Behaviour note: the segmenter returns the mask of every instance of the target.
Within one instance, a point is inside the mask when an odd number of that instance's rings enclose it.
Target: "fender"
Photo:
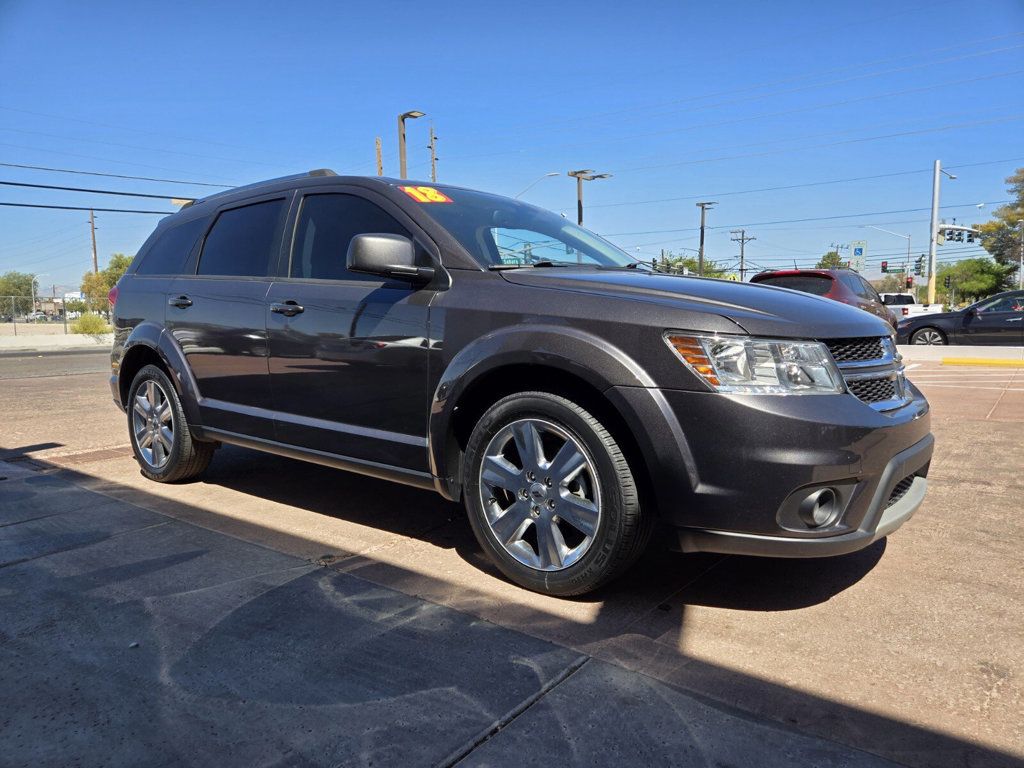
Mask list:
[[[188,365],[181,347],[170,332],[156,323],[146,321],[135,327],[123,344],[121,359],[122,364],[131,354],[133,348],[143,346],[155,351],[164,364],[174,385],[189,423],[197,433],[201,431],[201,422],[198,403],[200,397],[197,384]]]
[[[453,415],[461,397],[479,377],[499,367],[521,364],[532,364],[565,371],[590,382],[602,393],[616,386],[652,389],[656,386],[645,370],[625,352],[597,336],[569,326],[537,325],[501,329],[478,339],[462,349],[448,364],[441,377],[432,400],[428,431],[428,450],[431,470],[437,491],[450,500],[457,500],[461,492],[459,472],[460,458],[450,441]]]

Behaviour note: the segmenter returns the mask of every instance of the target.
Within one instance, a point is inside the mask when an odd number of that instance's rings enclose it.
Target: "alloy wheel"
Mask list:
[[[600,524],[601,502],[596,470],[593,461],[581,443],[561,427],[540,419],[521,419],[508,424],[496,433],[488,443],[480,468],[479,485],[482,503],[490,530],[508,554],[527,567],[542,571],[558,571],[572,566],[590,549]]]
[[[913,343],[921,345],[941,345],[944,343],[941,335],[938,331],[930,329],[924,329],[914,334]]]
[[[159,383],[152,379],[147,379],[136,391],[133,406],[132,424],[134,437],[139,453],[150,469],[161,470],[169,460],[174,440],[174,414],[167,394]]]

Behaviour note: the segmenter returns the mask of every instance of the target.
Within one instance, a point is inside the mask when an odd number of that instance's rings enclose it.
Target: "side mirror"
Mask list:
[[[415,262],[415,249],[413,244],[408,238],[398,235],[379,233],[357,234],[350,242],[346,258],[347,268],[351,271],[401,279],[416,282],[427,282],[434,276],[434,268],[417,266]]]

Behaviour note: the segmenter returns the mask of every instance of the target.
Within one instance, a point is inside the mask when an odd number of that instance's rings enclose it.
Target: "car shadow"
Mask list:
[[[720,708],[845,745],[916,767],[995,766],[1019,764],[1015,757],[978,744],[847,704],[838,687],[834,698],[827,698],[689,655],[684,641],[694,608],[706,606],[744,611],[789,611],[820,604],[862,580],[879,561],[886,548],[884,540],[856,554],[824,560],[790,561],[705,554],[679,555],[654,547],[623,578],[591,595],[571,601],[559,601],[529,593],[486,575],[499,576],[478,550],[461,508],[426,492],[279,457],[229,447],[220,451],[202,482],[319,514],[373,527],[443,549],[480,570],[470,583],[457,581],[450,570],[431,571],[414,562],[387,561],[375,550],[327,564],[348,575],[574,648],[592,658],[636,671]],[[149,509],[169,509],[169,515],[252,542],[266,541],[267,533],[258,523],[239,520],[214,507],[153,496],[146,490],[102,480],[103,492]],[[103,479],[80,468],[61,468],[42,459],[31,460],[39,470],[86,488]],[[236,667],[256,673],[279,660],[264,658],[250,646]],[[289,656],[315,658],[313,648],[291,647]],[[274,530],[275,538],[294,536],[308,551],[311,540]],[[349,611],[343,602],[317,610]],[[24,456],[27,447],[7,450],[3,455]],[[326,668],[316,674],[337,675],[340,670]],[[300,612],[291,621],[306,620]],[[827,656],[813,663],[827,664]]]

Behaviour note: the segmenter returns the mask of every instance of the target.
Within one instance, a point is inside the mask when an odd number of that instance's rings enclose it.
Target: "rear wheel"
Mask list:
[[[202,473],[211,461],[216,446],[212,443],[198,442],[192,438],[181,403],[169,378],[158,366],[146,365],[138,372],[129,390],[128,405],[128,424],[132,448],[143,474],[150,479],[160,482],[173,482],[192,478]]]
[[[946,340],[943,334],[938,329],[928,327],[920,329],[916,331],[911,335],[910,340],[912,344],[923,345],[942,345],[946,344]]]
[[[605,427],[586,410],[564,398],[547,393],[531,392],[508,396],[487,410],[474,429],[467,447],[465,502],[473,530],[484,551],[506,576],[521,586],[543,593],[566,596],[587,593],[618,575],[636,559],[650,532],[641,513],[636,484],[622,451]]]

